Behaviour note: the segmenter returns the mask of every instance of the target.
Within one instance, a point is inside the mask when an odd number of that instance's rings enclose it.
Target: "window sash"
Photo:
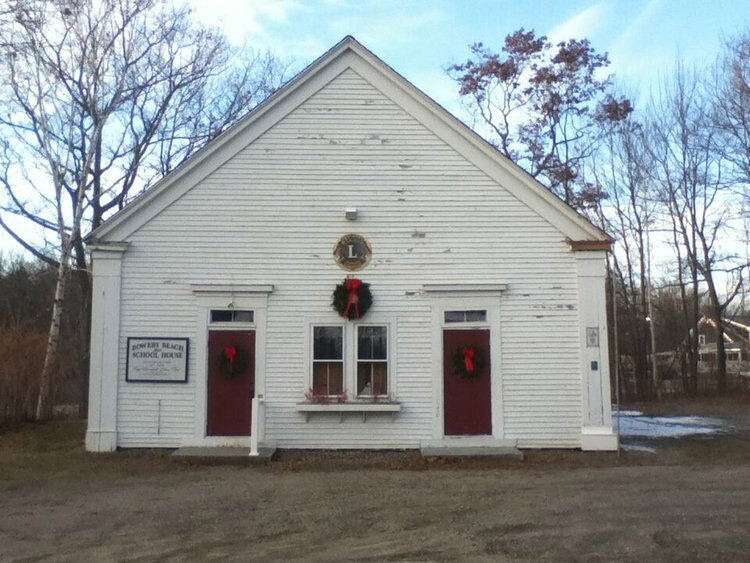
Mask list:
[[[335,396],[341,394],[345,388],[345,376],[343,367],[343,360],[317,360],[313,362],[312,384],[313,394],[320,396]],[[325,366],[325,373],[320,373],[316,368]],[[331,368],[337,365],[339,369],[333,372]],[[321,384],[321,375],[325,382]]]
[[[389,387],[390,371],[389,366],[390,356],[389,352],[390,338],[388,325],[354,325],[356,344],[356,366],[354,383],[357,397],[383,396],[389,394]],[[380,358],[362,357],[363,356],[375,356],[376,343],[372,341],[372,347],[369,353],[364,354],[360,347],[360,331],[369,327],[379,328],[383,331],[382,336],[384,340],[382,352],[384,356]],[[384,366],[384,372],[376,370],[376,366]],[[366,372],[361,368],[369,368]],[[369,392],[363,392],[369,388]]]
[[[345,327],[341,325],[313,324],[310,330],[311,337],[310,348],[311,359],[310,368],[310,387],[314,395],[321,396],[337,396],[346,389],[346,378],[344,358],[345,350]],[[320,343],[317,347],[316,332],[320,337]],[[337,369],[331,370],[336,365]]]

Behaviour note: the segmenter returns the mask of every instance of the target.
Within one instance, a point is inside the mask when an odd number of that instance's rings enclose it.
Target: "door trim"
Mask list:
[[[264,399],[266,392],[266,344],[267,294],[243,294],[239,291],[233,295],[218,293],[196,294],[195,371],[194,426],[192,436],[183,440],[182,446],[237,446],[250,447],[251,436],[207,436],[208,343],[209,329],[220,330],[224,327],[210,327],[210,309],[226,309],[230,305],[236,309],[252,309],[254,313],[254,323],[237,323],[226,330],[255,330],[255,398]],[[251,427],[251,433],[256,430]]]
[[[444,432],[444,394],[443,329],[457,330],[486,329],[490,330],[491,405],[492,437],[501,441],[505,437],[503,421],[500,311],[500,298],[497,294],[491,295],[476,294],[463,296],[452,295],[432,295],[432,332],[433,414],[433,440],[460,440],[464,437],[446,436]],[[444,314],[445,310],[465,310],[468,309],[485,309],[487,313],[487,321],[480,323],[444,323]]]

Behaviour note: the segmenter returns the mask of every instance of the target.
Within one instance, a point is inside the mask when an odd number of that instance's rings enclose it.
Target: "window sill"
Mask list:
[[[394,418],[396,413],[401,412],[401,403],[397,402],[387,402],[353,402],[324,404],[310,403],[296,403],[296,409],[298,412],[305,413],[308,423],[311,415],[317,413],[336,413],[340,415],[340,421],[342,423],[345,413],[361,413],[364,422],[368,414],[375,413],[390,413]]]

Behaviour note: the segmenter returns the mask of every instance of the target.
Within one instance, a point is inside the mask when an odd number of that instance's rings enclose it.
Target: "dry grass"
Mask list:
[[[46,335],[40,332],[16,327],[0,328],[0,398],[0,427],[20,421],[33,419],[38,392],[39,378],[43,364]]]
[[[72,479],[81,480],[91,476],[106,474],[121,476],[131,474],[135,471],[141,474],[154,472],[181,471],[180,467],[171,462],[169,457],[170,451],[156,450],[132,450],[109,454],[92,454],[84,451],[83,444],[85,429],[85,420],[55,420],[44,423],[22,423],[0,434],[0,481],[20,483],[58,479]]]

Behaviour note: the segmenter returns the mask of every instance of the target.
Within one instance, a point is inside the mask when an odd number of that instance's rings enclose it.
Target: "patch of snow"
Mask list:
[[[641,443],[635,442],[628,442],[624,443],[621,443],[621,447],[623,450],[647,453],[655,453],[657,452],[656,448]]]
[[[619,418],[619,428],[621,437],[662,438],[675,438],[696,435],[712,435],[728,428],[726,422],[717,418],[697,416],[646,416],[641,413],[631,414],[627,411],[622,411],[618,416],[616,412],[613,426],[617,429],[617,418]]]
[[[619,413],[620,416],[641,416],[644,414],[640,411],[634,410],[620,410]],[[617,415],[618,411],[616,411],[617,410],[613,408],[613,415]]]

